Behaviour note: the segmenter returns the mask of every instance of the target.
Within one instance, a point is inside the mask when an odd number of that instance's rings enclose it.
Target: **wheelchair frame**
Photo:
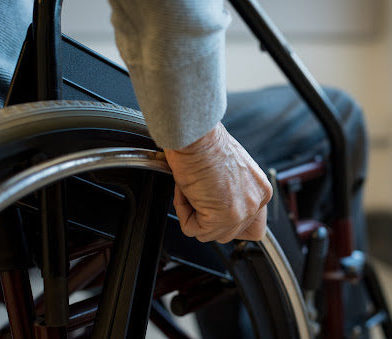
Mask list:
[[[259,41],[262,49],[268,52],[310,108],[324,128],[330,142],[335,216],[329,230],[335,235],[330,238],[331,244],[328,251],[327,268],[323,275],[327,291],[328,307],[326,327],[331,338],[342,338],[344,322],[341,285],[343,281],[364,279],[376,308],[375,316],[383,326],[384,332],[388,338],[392,337],[392,326],[391,319],[380,288],[374,273],[364,257],[353,251],[349,201],[349,179],[347,169],[347,150],[344,132],[335,112],[335,109],[319,85],[292,50],[263,10],[252,0],[229,0]],[[125,106],[137,108],[136,98],[128,95],[132,92],[127,72],[110,62],[65,36],[61,37],[60,17],[62,0],[39,1],[35,0],[33,21],[24,44],[6,101],[6,106],[24,102],[58,100],[71,95],[79,99],[112,102]],[[48,298],[46,307],[55,310],[59,301],[54,296],[61,296],[61,303],[65,303],[67,288],[66,278],[67,270],[65,263],[67,255],[65,230],[60,222],[54,232],[48,232],[43,240],[48,250],[44,255],[45,288],[54,298]],[[323,226],[315,221],[302,222],[297,219],[296,189],[292,186],[293,182],[307,182],[323,175],[326,170],[324,163],[314,161],[277,173],[275,178],[279,185],[287,191],[287,200],[297,227],[298,237],[305,242]],[[15,302],[10,306],[22,310],[28,320],[30,311],[25,309],[23,300],[31,298],[23,287],[23,278],[16,272],[2,273],[2,284],[5,292],[4,296]],[[98,87],[92,79],[84,79],[81,72],[76,73],[64,66],[76,58],[88,64],[98,64],[105,70],[107,86],[103,89]],[[61,209],[56,198],[62,190],[61,184],[44,190],[52,202],[51,206],[47,206],[47,220],[61,220]],[[68,317],[61,309],[57,312],[53,312],[51,324],[62,323]],[[84,254],[99,249],[105,253],[109,243],[101,242],[86,249],[80,249]],[[49,244],[54,241],[60,245],[62,255],[54,260]],[[43,327],[40,329],[42,338],[48,337],[53,338],[63,336]],[[143,259],[151,261],[153,266],[158,264],[159,252],[152,252]],[[153,242],[162,244],[164,228],[161,233]],[[105,314],[97,315],[101,319],[112,319],[113,315]],[[166,182],[162,186],[163,191],[169,190],[171,186]],[[156,207],[166,199],[162,197],[157,197]],[[134,323],[143,327],[143,321],[134,318]],[[111,88],[110,83],[116,83],[116,93]],[[99,259],[100,263],[107,261],[104,256]],[[143,284],[142,278],[134,284]],[[165,215],[164,207],[160,214]],[[22,329],[26,324],[19,324]],[[91,317],[91,311],[86,318]]]

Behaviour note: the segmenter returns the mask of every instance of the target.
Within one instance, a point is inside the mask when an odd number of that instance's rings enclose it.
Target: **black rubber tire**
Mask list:
[[[140,112],[130,109],[115,105],[96,102],[70,101],[47,101],[43,102],[28,103],[7,107],[0,110],[0,161],[2,165],[0,169],[0,181],[13,173],[42,160],[59,156],[70,153],[93,148],[110,146],[127,147],[138,144],[138,147],[156,150],[158,148],[149,136],[143,117]]]

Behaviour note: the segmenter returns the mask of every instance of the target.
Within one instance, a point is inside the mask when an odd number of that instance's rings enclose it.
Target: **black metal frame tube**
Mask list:
[[[155,283],[166,227],[166,221],[174,185],[171,177],[162,174],[152,173],[147,173],[139,178],[135,178],[141,185],[141,191],[137,201],[133,201],[132,194],[129,194],[129,213],[116,238],[113,252],[106,277],[94,327],[92,338],[144,338],[150,311]]]
[[[311,109],[324,128],[329,140],[331,147],[331,155],[334,196],[336,219],[346,219],[350,217],[349,196],[349,179],[348,175],[346,138],[341,124],[338,119],[338,115],[333,105],[325,93],[298,57],[292,50],[281,34],[265,13],[261,7],[252,0],[230,0],[230,2],[260,42],[262,46],[270,55]]]
[[[37,85],[37,100],[57,100],[62,98],[62,73],[60,52],[61,34],[61,14],[62,0],[35,0],[33,20],[33,34],[36,50],[35,56]]]

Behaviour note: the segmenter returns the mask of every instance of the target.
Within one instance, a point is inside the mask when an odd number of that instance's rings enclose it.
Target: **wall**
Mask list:
[[[391,117],[391,95],[392,91],[390,70],[392,65],[391,58],[391,2],[375,1],[373,11],[369,19],[375,26],[368,23],[364,25],[368,30],[363,29],[356,33],[353,29],[354,23],[340,27],[341,35],[337,34],[337,30],[331,30],[327,27],[317,35],[311,32],[307,35],[304,25],[293,34],[289,35],[289,40],[294,49],[320,83],[337,87],[345,90],[358,100],[363,108],[367,119],[370,137],[370,150],[369,173],[365,197],[365,204],[368,209],[389,209],[392,205],[392,186],[390,177],[392,172],[391,143],[390,133],[392,124]],[[227,58],[228,72],[228,87],[232,90],[243,90],[286,82],[284,77],[276,68],[268,55],[260,55],[257,43],[252,38],[246,37],[241,33],[239,37],[235,34],[228,38]],[[311,28],[317,18],[312,18],[308,28]],[[377,22],[373,21],[374,16],[378,18]],[[354,16],[356,20],[360,20],[358,15]]]

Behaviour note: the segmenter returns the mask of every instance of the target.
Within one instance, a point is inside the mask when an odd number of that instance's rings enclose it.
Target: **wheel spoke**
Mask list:
[[[26,241],[23,230],[21,217],[18,209],[10,207],[0,213],[0,275],[4,301],[7,309],[8,317],[13,338],[24,338],[29,339],[33,337],[34,306],[29,278],[27,270],[28,264],[28,252],[26,246]]]
[[[136,206],[134,218],[130,217],[122,228],[115,242],[113,255],[109,267],[93,333],[93,338],[121,338],[125,337],[138,338],[144,337],[147,325],[156,276],[165,230],[167,212],[171,198],[172,186],[172,180],[164,176],[157,174],[146,173],[140,183],[142,188],[139,199]],[[134,294],[137,289],[138,293]]]
[[[180,328],[177,325],[170,314],[158,301],[154,300],[152,303],[151,312],[150,316],[151,320],[168,338],[173,339],[189,339],[190,337]]]

